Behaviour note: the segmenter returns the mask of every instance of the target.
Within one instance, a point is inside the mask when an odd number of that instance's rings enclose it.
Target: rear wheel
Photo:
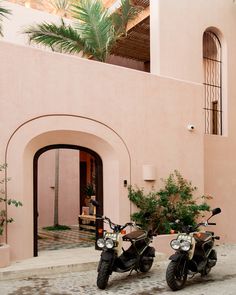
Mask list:
[[[142,258],[140,262],[139,269],[140,271],[146,273],[144,272],[148,272],[151,268],[153,264],[153,259],[152,257],[145,257],[143,260]],[[146,258],[146,260],[144,259]]]
[[[167,268],[166,275],[166,280],[169,287],[174,291],[179,290],[183,288],[186,282],[187,276],[187,271],[185,268],[185,264],[183,260],[183,263],[182,263],[174,261],[171,261],[168,266]]]
[[[217,255],[215,250],[213,249],[210,254],[207,260],[207,263],[204,269],[202,270],[201,275],[202,276],[207,276],[210,272],[213,266],[215,266],[215,265],[217,261]]]
[[[210,273],[211,269],[211,267],[207,265],[206,265],[204,269],[203,270],[202,272],[201,270],[201,275],[202,277],[206,276]]]
[[[97,281],[97,287],[102,290],[106,288],[109,279],[110,273],[110,263],[106,261],[102,261],[98,272]]]

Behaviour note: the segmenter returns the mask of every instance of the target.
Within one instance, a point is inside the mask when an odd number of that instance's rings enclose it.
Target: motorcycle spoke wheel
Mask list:
[[[186,282],[187,276],[187,272],[183,270],[184,264],[180,264],[179,262],[171,261],[168,266],[167,268],[166,275],[166,280],[169,287],[174,291],[179,290],[183,288]]]
[[[97,287],[100,289],[104,290],[106,287],[107,286],[110,274],[110,263],[106,261],[102,261],[100,267],[97,278]]]

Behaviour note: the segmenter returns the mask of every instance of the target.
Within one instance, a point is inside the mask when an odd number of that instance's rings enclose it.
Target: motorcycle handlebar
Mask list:
[[[185,232],[189,233],[192,232],[196,231],[198,228],[198,227],[202,226],[215,225],[217,224],[215,223],[207,222],[203,222],[199,223],[195,226],[185,226],[181,223],[179,222],[176,224],[180,224],[182,227],[182,231]]]
[[[110,228],[114,230],[116,227],[120,229],[118,230],[123,230],[125,227],[130,226],[134,226],[134,223],[130,222],[129,222],[122,226],[118,224],[113,223],[110,219],[111,218],[109,218],[105,216],[101,217],[101,219],[106,220],[108,221]]]
[[[121,227],[121,231],[122,230],[128,226],[133,226],[135,225],[131,222],[127,223],[123,226]]]

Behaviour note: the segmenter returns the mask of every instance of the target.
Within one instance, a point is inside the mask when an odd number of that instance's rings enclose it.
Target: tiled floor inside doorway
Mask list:
[[[79,226],[70,226],[71,230],[50,231],[40,228],[38,231],[38,251],[44,251],[62,249],[68,249],[80,247],[89,247],[94,245],[95,237],[95,233],[88,230],[82,230],[77,227]]]

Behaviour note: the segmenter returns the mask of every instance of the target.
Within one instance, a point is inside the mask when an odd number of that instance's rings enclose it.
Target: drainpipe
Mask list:
[[[59,223],[58,216],[59,198],[59,149],[56,149],[55,152],[55,188],[54,205],[54,226],[57,226]]]

